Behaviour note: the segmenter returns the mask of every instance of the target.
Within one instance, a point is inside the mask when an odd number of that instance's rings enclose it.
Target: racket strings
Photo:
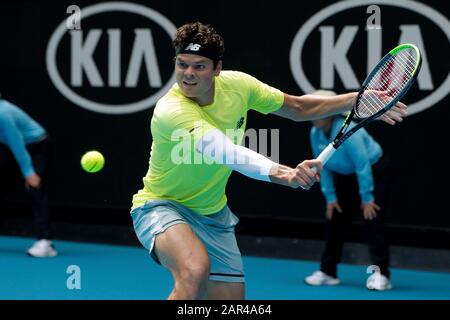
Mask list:
[[[404,49],[388,59],[380,66],[375,74],[366,86],[364,91],[360,97],[356,109],[358,117],[363,118],[369,117],[383,109],[399,96],[399,95],[407,85],[412,77],[414,72],[417,58],[415,51],[411,49]]]

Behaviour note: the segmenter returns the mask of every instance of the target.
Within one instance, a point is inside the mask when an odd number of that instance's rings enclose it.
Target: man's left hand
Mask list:
[[[373,202],[363,203],[361,204],[361,208],[363,212],[364,219],[367,220],[373,220],[377,215],[376,211],[380,210],[380,208],[377,204],[372,201]]]
[[[395,125],[397,121],[398,122],[402,122],[403,118],[407,116],[407,106],[401,102],[397,102],[391,109],[384,114],[379,119],[391,125]]]

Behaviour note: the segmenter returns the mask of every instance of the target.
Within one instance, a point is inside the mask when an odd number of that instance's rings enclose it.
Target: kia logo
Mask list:
[[[309,80],[302,62],[302,57],[306,43],[312,32],[320,32],[320,48],[314,47],[313,50],[320,52],[320,83],[316,83],[317,87],[328,89],[334,89],[337,84],[335,74],[339,77],[341,85],[347,90],[357,90],[363,79],[357,78],[352,65],[352,61],[348,55],[351,51],[352,44],[362,40],[356,36],[364,32],[367,37],[367,44],[359,44],[368,51],[358,54],[359,60],[366,59],[366,75],[389,49],[400,43],[415,43],[421,51],[423,60],[422,68],[417,80],[417,87],[423,96],[419,101],[409,104],[408,109],[409,115],[422,111],[436,104],[450,92],[450,70],[442,69],[434,59],[434,66],[430,55],[437,50],[446,50],[448,56],[450,45],[450,24],[447,18],[432,8],[416,1],[380,0],[375,3],[383,8],[397,11],[398,16],[413,12],[421,16],[420,21],[424,20],[429,21],[433,28],[437,28],[442,32],[441,37],[442,41],[436,41],[440,48],[431,48],[436,33],[425,37],[420,23],[414,20],[392,27],[396,19],[385,19],[390,28],[383,29],[383,19],[381,14],[381,28],[366,28],[365,24],[367,16],[361,15],[360,21],[365,23],[361,29],[361,22],[356,25],[340,25],[338,29],[334,25],[322,24],[325,20],[339,14],[344,14],[349,10],[360,7],[368,7],[373,5],[373,0],[349,0],[336,3],[321,10],[311,17],[298,31],[292,43],[290,54],[290,64],[293,77],[301,89],[307,93],[313,92],[317,89]],[[392,40],[393,35],[398,36],[397,43],[390,48],[383,47],[383,38],[388,37]],[[435,73],[444,73],[442,77]],[[435,68],[432,74],[431,67]],[[308,64],[314,63],[308,60]]]
[[[82,26],[80,30],[68,29],[65,20],[56,28],[48,43],[46,54],[46,64],[48,73],[52,82],[62,95],[75,104],[90,111],[107,114],[126,114],[141,111],[154,106],[158,100],[168,91],[175,81],[175,75],[172,68],[166,74],[165,80],[160,69],[156,52],[158,47],[164,46],[168,47],[176,32],[176,27],[163,15],[145,6],[126,2],[108,2],[94,5],[81,9]],[[96,28],[90,28],[84,29],[86,18],[101,14],[118,12],[128,14],[137,15],[158,26],[157,32],[165,31],[166,43],[155,43],[155,31],[148,27],[134,28],[132,44],[128,43],[131,52],[123,53],[123,38],[122,30],[116,26],[104,29]],[[149,90],[145,90],[146,97],[132,98],[130,102],[111,103],[88,97],[86,93],[90,93],[97,89],[115,91],[136,88],[139,80],[144,78]],[[70,54],[57,56],[64,35],[68,35],[64,43],[69,43]],[[68,71],[69,76],[61,77],[61,70],[64,66]],[[102,41],[104,50],[98,50],[98,44]]]

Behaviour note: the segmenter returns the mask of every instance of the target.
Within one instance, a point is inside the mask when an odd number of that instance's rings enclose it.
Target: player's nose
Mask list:
[[[188,66],[190,67],[187,67],[184,73],[184,74],[186,78],[191,79],[195,77],[195,71],[193,67],[192,66]]]

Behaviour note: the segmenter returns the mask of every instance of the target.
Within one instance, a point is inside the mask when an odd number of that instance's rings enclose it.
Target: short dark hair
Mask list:
[[[184,48],[185,48],[191,43],[200,44],[204,49],[213,54],[211,58],[214,62],[214,67],[216,67],[219,60],[223,60],[224,46],[224,41],[221,35],[217,33],[215,29],[209,24],[204,24],[200,22],[191,22],[193,23],[188,23],[178,28],[174,39],[172,45],[177,53]]]

